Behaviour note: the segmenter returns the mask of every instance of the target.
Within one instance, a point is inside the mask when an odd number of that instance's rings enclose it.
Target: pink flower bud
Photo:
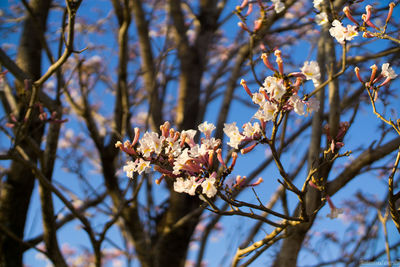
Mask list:
[[[363,19],[366,23],[368,21],[370,20],[372,7],[371,5],[367,5],[365,9],[366,9],[366,14]]]
[[[372,70],[369,83],[371,84],[369,85],[372,85],[378,68],[375,63],[374,65],[373,65],[370,67]]]
[[[240,6],[241,9],[243,9],[247,6],[248,2],[248,0],[244,0]]]
[[[351,14],[350,12],[350,8],[347,6],[343,8],[343,12],[344,12],[348,19],[355,23],[356,25],[360,25],[359,24],[354,18]]]
[[[262,183],[263,181],[263,180],[260,176],[257,181],[255,183],[248,185],[251,186],[256,186]]]
[[[245,154],[252,151],[258,143],[253,143],[253,144],[243,149],[241,149],[241,154]]]
[[[243,87],[249,96],[252,97],[253,95],[247,85],[246,81],[243,79],[242,78],[240,83]]]
[[[392,79],[390,77],[386,77],[386,78],[383,82],[383,83],[378,86],[381,87],[389,83]]]
[[[210,151],[208,154],[208,166],[212,166],[214,157],[214,151]]]
[[[236,183],[232,186],[235,187],[240,187],[244,186],[246,178],[246,176],[243,176],[243,177],[239,175],[236,178]]]
[[[217,158],[220,163],[226,168],[227,168],[227,167],[224,161],[223,160],[222,155],[222,151],[223,150],[219,149],[215,152],[217,152]]]
[[[263,53],[261,56],[262,59],[264,64],[265,64],[266,67],[275,72],[276,70],[269,61],[268,59],[268,55],[267,53]]]
[[[140,135],[140,129],[137,127],[135,127],[134,130],[135,134],[134,139],[132,143],[132,147],[133,146],[138,142]]]
[[[233,169],[236,163],[237,158],[238,156],[236,152],[233,152],[232,155],[232,162],[229,168],[232,169]]]
[[[283,68],[283,61],[281,56],[281,52],[280,50],[276,50],[274,54],[275,54],[276,58],[276,63],[278,64],[278,68],[281,75],[285,74],[284,73]]]
[[[160,125],[160,129],[162,133],[162,137],[163,135],[166,139],[168,137],[168,133],[170,128],[170,124],[167,120],[161,127]]]
[[[355,72],[357,77],[362,84],[366,84],[365,83],[360,75],[359,68],[357,67],[356,66],[354,70]]]
[[[373,38],[374,36],[372,34],[365,32],[364,32],[362,36],[364,38]]]
[[[245,16],[249,16],[251,13],[253,9],[253,4],[251,3],[248,5],[248,9],[245,15]]]
[[[370,21],[371,15],[372,6],[371,5],[367,5],[366,8],[366,14],[363,14],[362,17],[363,21],[369,26],[379,31],[380,31],[380,29]]]
[[[385,19],[385,23],[386,25],[389,21],[392,15],[394,7],[395,7],[395,3],[393,2],[392,1],[389,5],[389,10],[386,20]]]

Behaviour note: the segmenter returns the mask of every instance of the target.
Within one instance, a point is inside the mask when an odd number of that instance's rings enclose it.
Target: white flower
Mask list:
[[[204,122],[198,126],[198,128],[201,132],[205,134],[208,139],[211,135],[212,131],[216,129],[216,127],[211,123],[209,123],[206,121]]]
[[[177,178],[175,182],[174,183],[174,191],[178,192],[179,193],[187,193],[191,195],[194,195],[196,189],[199,184],[195,182],[195,177],[190,177],[190,179]]]
[[[279,101],[286,91],[286,89],[283,84],[283,81],[275,77],[270,76],[265,79],[263,84],[264,88],[266,91],[270,96],[272,98]]]
[[[315,98],[311,98],[311,100],[310,98],[306,104],[307,106],[307,113],[311,114],[312,112],[317,111],[318,111],[320,106],[320,102],[316,99]]]
[[[382,66],[382,75],[387,78],[393,79],[397,77],[397,75],[393,69],[391,68],[393,67],[389,67],[389,63],[384,63]]]
[[[264,94],[255,92],[252,97],[252,99],[254,103],[259,105],[262,106],[265,101],[265,97]],[[264,90],[264,88],[259,89],[262,90]]]
[[[266,101],[263,106],[262,109],[258,110],[261,112],[261,117],[263,121],[268,121],[272,120],[274,116],[278,109],[277,105],[271,102],[267,101]]]
[[[203,139],[202,142],[202,146],[206,147],[209,150],[213,150],[217,148],[221,143],[221,140],[219,139],[211,138],[209,139]]]
[[[188,153],[188,149],[184,149],[182,153],[177,157],[174,163],[173,172],[173,174],[178,175],[180,171],[185,165],[188,162],[186,161],[192,160]]]
[[[320,10],[321,9],[321,5],[323,1],[324,0],[314,0],[313,3],[315,9]]]
[[[151,153],[155,152],[157,155],[161,153],[162,147],[162,142],[164,139],[164,137],[159,138],[158,134],[154,132],[148,133],[150,132],[146,132],[143,136],[141,140],[139,140],[140,145],[139,150],[144,156],[145,157],[150,157]]]
[[[289,99],[293,106],[295,112],[299,115],[304,115],[305,113],[304,107],[304,103],[302,101],[299,97],[298,95],[294,95],[289,98],[291,99]]]
[[[123,171],[126,172],[126,173],[129,178],[133,178],[133,174],[136,170],[136,164],[132,161],[128,161],[124,167],[123,166]]]
[[[150,169],[151,168],[150,165],[150,161],[146,161],[140,158],[138,162],[137,163],[136,167],[136,171],[140,174]]]
[[[188,130],[184,130],[181,132],[181,136],[185,134],[188,137],[186,138],[193,139],[194,139],[195,134],[196,136],[197,131],[192,129]]]
[[[329,31],[332,37],[333,36],[340,44],[344,44],[345,40],[349,41],[353,39],[356,36],[358,36],[358,33],[356,29],[358,27],[354,25],[347,25],[347,27],[343,27],[341,22],[337,20],[332,21],[332,26]]]
[[[244,129],[243,133],[246,137],[251,138],[255,135],[261,133],[261,128],[258,122],[255,122],[253,126],[250,122],[249,122],[244,125],[243,124],[243,129]]]
[[[301,72],[305,75],[307,80],[311,80],[315,83],[313,84],[318,84],[321,75],[320,74],[320,69],[318,63],[315,61],[306,61],[301,69]]]
[[[315,18],[315,22],[319,25],[323,25],[329,22],[328,17],[326,13],[327,12],[322,12],[319,14],[317,14]]]
[[[272,0],[273,4],[274,4],[274,8],[276,12],[276,13],[280,13],[281,12],[285,9],[285,5],[279,0]]]
[[[343,209],[333,208],[331,209],[331,213],[327,214],[327,217],[331,219],[337,218],[340,214],[343,214]]]
[[[179,139],[178,141],[174,141],[174,138],[173,138],[169,136],[165,139],[167,146],[166,144],[165,151],[167,154],[171,154],[175,157],[176,157],[180,154],[182,149],[181,148]]]
[[[203,189],[202,192],[202,193],[207,195],[208,198],[211,198],[216,195],[217,191],[217,187],[216,189],[215,184],[216,180],[215,177],[210,176],[209,178],[204,180],[201,185]]]
[[[185,182],[186,180],[182,178],[177,178],[175,182],[174,183],[174,191],[179,192],[177,193],[181,193],[185,192],[185,191],[187,187]]]
[[[194,196],[197,188],[200,184],[196,182],[196,178],[197,177],[191,176],[189,182],[190,186],[187,192],[190,195]]]
[[[224,128],[223,130],[226,135],[230,138],[230,142],[226,143],[229,145],[234,148],[238,149],[238,146],[243,139],[244,138],[240,133],[237,126],[236,127],[236,122],[234,122],[230,124],[224,124]]]

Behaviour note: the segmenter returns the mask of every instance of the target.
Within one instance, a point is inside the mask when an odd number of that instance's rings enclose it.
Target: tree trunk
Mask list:
[[[13,161],[6,179],[1,186],[0,203],[0,224],[12,234],[22,240],[24,235],[24,230],[27,213],[34,184],[34,176],[31,170],[20,163]],[[46,26],[47,16],[50,8],[51,0],[34,0],[29,3],[35,19],[29,14],[26,19],[18,50],[17,61],[18,66],[29,75],[34,80],[40,78],[41,62],[41,51],[42,47],[39,36],[42,34]],[[2,233],[0,236],[0,266],[22,266],[22,259],[23,247],[21,243],[14,239],[8,234]],[[25,139],[30,138],[39,148],[43,132],[42,122],[37,118],[27,122],[27,136],[19,144],[33,161],[37,161],[37,156],[34,152],[31,145]],[[19,119],[23,116],[27,107],[24,101],[24,94],[18,98],[19,104]],[[24,89],[22,83],[16,83],[17,91],[22,93]]]

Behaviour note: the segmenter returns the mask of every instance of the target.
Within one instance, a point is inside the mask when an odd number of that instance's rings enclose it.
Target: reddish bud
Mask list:
[[[222,151],[221,149],[217,149],[217,158],[220,163],[221,163],[226,169],[227,167],[224,161],[223,160],[222,155]]]
[[[354,18],[351,14],[350,12],[350,8],[347,6],[343,8],[343,12],[345,13],[346,17],[357,25],[359,25],[359,24]]]
[[[389,10],[386,20],[385,19],[385,23],[386,25],[389,21],[392,15],[394,7],[395,7],[395,3],[393,2],[392,1],[389,5]]]
[[[246,81],[243,79],[242,78],[240,83],[243,87],[249,96],[252,97],[253,95],[247,85]]]
[[[284,73],[283,68],[283,61],[281,56],[281,52],[280,50],[276,50],[274,54],[275,54],[276,58],[276,63],[278,64],[278,68],[281,75],[285,74]]]
[[[260,176],[257,181],[255,183],[248,185],[251,186],[256,186],[262,183],[263,181],[263,180]]]
[[[238,7],[242,9],[243,9],[247,6],[248,2],[248,0],[244,0],[240,6]]]
[[[236,163],[236,161],[238,157],[237,153],[235,152],[233,152],[232,155],[232,162],[229,168],[232,169],[233,169]]]
[[[375,64],[370,67],[372,70],[369,82],[370,84],[371,86],[373,82],[374,81],[376,73],[378,69],[379,68],[375,65],[377,64]]]
[[[248,147],[247,147],[243,149],[241,149],[241,154],[245,154],[253,150],[258,143],[253,143],[253,144]]]
[[[356,75],[360,82],[364,85],[365,83],[360,75],[359,68],[357,67],[356,66],[354,70],[356,74]]]
[[[132,147],[133,146],[138,142],[140,134],[140,129],[137,127],[135,127],[134,130],[135,134],[134,139],[132,143]]]
[[[269,61],[268,58],[268,57],[267,53],[263,53],[261,56],[262,59],[264,64],[265,64],[266,67],[275,72],[276,70]]]
[[[253,5],[251,2],[248,6],[248,9],[245,15],[246,16],[250,15],[253,9]]]

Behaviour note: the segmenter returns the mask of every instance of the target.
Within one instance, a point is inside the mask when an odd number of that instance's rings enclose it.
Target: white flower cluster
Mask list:
[[[257,122],[253,124],[249,123],[251,122],[246,123],[243,127],[244,131],[240,134],[238,127],[236,126],[236,122],[235,122],[228,124],[224,124],[224,128],[223,130],[226,135],[230,138],[230,140],[227,144],[232,147],[238,149],[239,144],[243,141],[248,140],[255,140],[261,137],[261,135],[262,131],[259,123]]]
[[[259,108],[253,117],[261,122],[261,126],[267,122],[273,120],[276,114],[282,110],[293,110],[299,115],[307,115],[319,109],[319,100],[311,99],[307,101],[303,100],[297,95],[298,85],[293,86],[288,82],[275,76],[269,76],[265,78],[263,85],[258,92],[251,93],[244,80],[241,81],[241,83],[252,98],[253,102],[259,106]],[[249,122],[242,126],[243,130],[241,133],[235,123],[225,124],[224,132],[230,139],[228,144],[237,150],[241,142],[245,141],[256,140],[261,138],[263,130],[258,122],[252,124]],[[318,85],[320,77],[320,69],[316,61],[312,61],[310,62],[306,61],[301,69],[301,73],[292,73],[291,75],[301,80],[312,80],[314,85]]]
[[[216,195],[217,191],[217,189],[215,185],[216,179],[216,172],[212,172],[214,173],[207,179],[203,179],[203,181],[199,182],[195,176],[192,176],[187,179],[181,178],[177,178],[175,182],[174,183],[174,190],[179,193],[186,193],[190,195],[194,196],[196,192],[196,190],[199,186],[202,187],[202,194],[204,194],[209,198],[211,198]]]
[[[191,195],[195,195],[197,187],[202,186],[201,193],[210,198],[214,196],[217,192],[216,180],[217,176],[213,164],[214,155],[220,153],[220,148],[221,142],[219,139],[211,138],[211,134],[215,127],[212,123],[204,122],[198,126],[199,131],[206,135],[201,140],[200,145],[195,143],[194,138],[197,132],[196,130],[189,130],[178,132],[171,128],[167,121],[161,128],[162,134],[160,135],[154,132],[146,132],[139,141],[139,129],[135,128],[135,137],[133,142],[126,141],[124,144],[117,142],[115,146],[136,159],[133,161],[128,161],[123,170],[131,179],[136,171],[139,175],[148,170],[154,165],[154,169],[163,174],[163,177],[168,177],[174,180],[174,191],[181,193],[183,192]],[[222,160],[222,156],[217,155],[218,160],[225,166]]]
[[[126,172],[126,173],[129,178],[133,178],[133,173],[136,172],[139,174],[140,174],[150,169],[150,161],[148,161],[144,160],[140,158],[135,161],[136,162],[130,161],[128,161],[126,165],[123,167],[123,171]]]
[[[344,44],[346,40],[347,41],[351,41],[356,36],[358,36],[357,26],[355,25],[347,25],[347,27],[342,26],[342,24],[339,20],[335,20],[332,22],[332,26],[329,31],[332,37],[336,38],[336,39],[340,44]]]
[[[263,86],[258,90],[260,91],[253,94],[253,102],[259,105],[260,107],[253,117],[263,122],[271,121],[279,110],[279,106],[282,106],[282,109],[289,110],[293,109],[298,115],[305,115],[319,109],[319,104],[317,100],[310,99],[309,101],[301,100],[297,93],[296,89],[285,84],[284,80],[276,77],[269,76],[264,81]],[[308,79],[312,79],[314,83],[318,83],[320,76],[318,64],[314,62],[309,63],[307,61],[302,69],[302,74]],[[286,93],[288,98],[281,101]]]

